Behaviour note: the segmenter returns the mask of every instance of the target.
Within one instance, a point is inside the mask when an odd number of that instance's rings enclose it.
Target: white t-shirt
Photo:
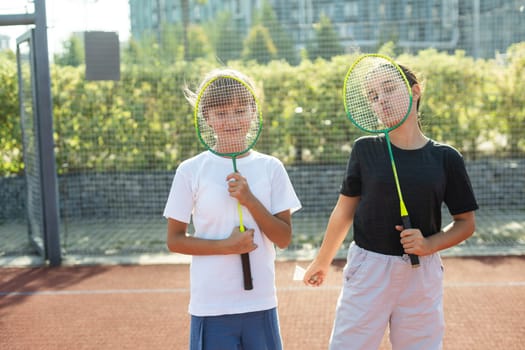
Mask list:
[[[253,290],[244,291],[242,268],[240,255],[223,255],[193,256],[190,269],[190,284],[191,288],[189,310],[190,314],[197,316],[208,316],[243,313],[270,309],[277,306],[275,283],[275,246],[261,231],[247,209],[242,207],[244,228],[255,230],[254,240],[258,247],[250,253],[250,259],[253,282]],[[208,150],[181,163],[176,172],[164,212],[165,217],[188,223],[193,219],[194,237],[209,239],[224,239],[230,235],[234,227],[239,226],[237,200],[228,194],[226,176],[234,171],[232,159],[218,156]],[[290,209],[292,213],[302,207],[284,167],[278,158],[252,151],[248,155],[236,160],[238,172],[247,179],[251,191],[272,215]]]

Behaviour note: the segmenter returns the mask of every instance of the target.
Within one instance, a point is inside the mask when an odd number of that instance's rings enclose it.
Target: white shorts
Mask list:
[[[444,332],[443,293],[443,265],[438,253],[420,258],[420,268],[412,268],[408,255],[400,256],[389,256],[365,250],[352,243],[349,249],[347,261],[343,274],[343,287],[337,304],[336,315],[330,341],[330,350],[362,349],[367,350],[378,349],[386,329],[390,323],[390,340],[393,350],[423,349],[428,350],[441,349]]]

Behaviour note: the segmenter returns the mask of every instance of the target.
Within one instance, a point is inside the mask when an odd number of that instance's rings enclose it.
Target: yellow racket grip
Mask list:
[[[238,206],[237,206],[239,218],[239,224],[240,232],[244,232],[245,230],[243,223],[243,218],[242,209],[240,204],[238,201]]]

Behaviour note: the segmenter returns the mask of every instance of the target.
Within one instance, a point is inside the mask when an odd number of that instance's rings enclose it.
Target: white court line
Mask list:
[[[525,287],[525,281],[512,281],[508,282],[461,282],[445,283],[444,286],[445,288],[450,287],[454,288],[455,287]]]
[[[97,290],[48,290],[26,291],[0,291],[0,296],[4,297],[15,296],[39,296],[70,295],[97,295],[120,294],[170,294],[189,293],[189,288],[175,288],[171,289],[119,289]],[[465,288],[478,287],[525,287],[525,281],[508,282],[463,282],[445,283],[444,288]],[[291,286],[289,287],[278,288],[277,290],[282,292],[293,291],[303,291],[336,290],[340,290],[340,286],[311,287],[305,286]]]
[[[507,282],[461,282],[445,283],[443,288],[460,288],[483,287],[525,287],[525,281],[511,281]],[[311,290],[340,290],[342,286],[323,286],[319,287],[297,286],[292,286],[290,287],[278,288],[277,291],[288,291]]]
[[[189,288],[176,288],[174,289],[119,289],[97,290],[49,290],[27,291],[15,291],[11,292],[7,291],[0,291],[0,296],[26,296],[49,295],[84,295],[107,294],[151,294],[149,293],[158,294],[168,294],[185,293],[189,292]]]

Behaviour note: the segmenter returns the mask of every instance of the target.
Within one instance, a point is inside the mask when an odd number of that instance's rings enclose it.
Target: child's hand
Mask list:
[[[319,287],[323,283],[326,276],[328,272],[327,268],[316,263],[316,261],[313,261],[306,270],[304,274],[303,281],[305,285]]]
[[[404,250],[406,254],[414,254],[420,256],[429,255],[426,246],[426,240],[422,233],[419,229],[406,229],[406,231],[402,225],[396,225],[396,229],[401,232],[400,235],[400,240]]]
[[[254,229],[247,229],[243,232],[241,232],[239,227],[235,227],[232,232],[230,236],[226,240],[229,248],[228,251],[231,254],[240,254],[247,253],[256,249],[257,245],[254,242]]]
[[[236,172],[237,173],[232,173],[228,175],[226,179],[228,182],[228,189],[230,196],[236,198],[241,205],[246,206],[249,202],[253,200],[254,198],[253,194],[252,194],[247,181],[240,173]]]

